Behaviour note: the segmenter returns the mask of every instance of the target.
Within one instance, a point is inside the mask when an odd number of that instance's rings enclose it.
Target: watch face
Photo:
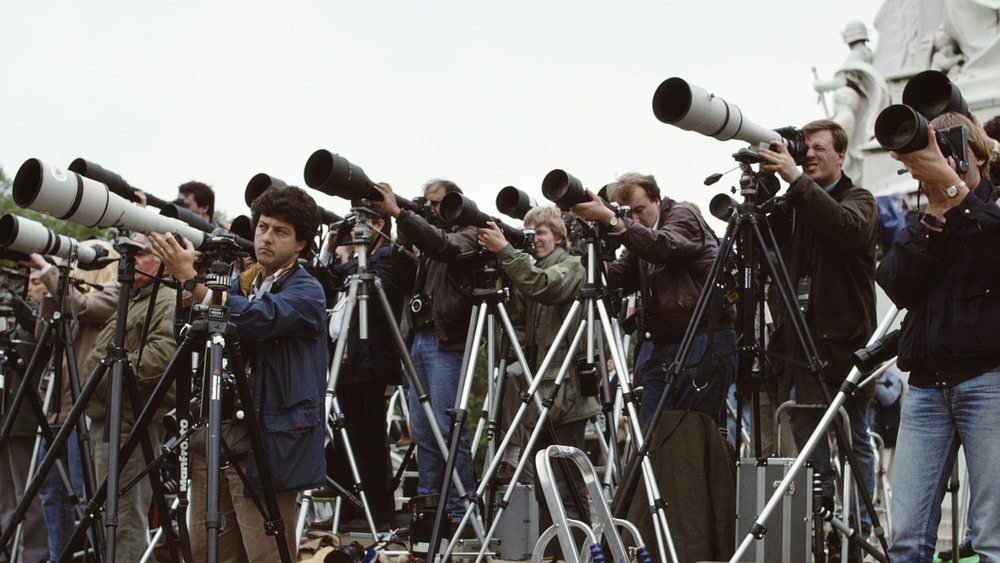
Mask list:
[[[946,190],[946,194],[948,198],[953,198],[957,196],[958,194],[959,188],[955,186],[951,186]]]

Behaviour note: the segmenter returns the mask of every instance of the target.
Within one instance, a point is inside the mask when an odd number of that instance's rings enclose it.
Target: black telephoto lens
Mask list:
[[[958,112],[970,118],[968,105],[957,86],[954,85],[946,75],[936,70],[928,70],[918,74],[909,80],[905,86],[902,96],[902,103],[913,108],[929,120],[945,112]]]
[[[900,153],[908,153],[923,149],[927,146],[928,140],[927,134],[928,120],[922,115],[907,105],[895,104],[887,107],[878,115],[874,127],[875,136],[882,148]]]
[[[591,201],[580,180],[560,169],[556,169],[549,172],[542,181],[542,194],[564,211],[577,204]]]

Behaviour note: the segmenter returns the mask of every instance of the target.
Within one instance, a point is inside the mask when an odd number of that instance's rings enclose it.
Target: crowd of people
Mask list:
[[[765,357],[745,353],[754,335],[738,334],[737,307],[715,298],[705,314],[695,312],[721,248],[719,239],[695,206],[669,198],[652,175],[628,173],[607,187],[607,201],[593,193],[571,207],[535,206],[522,221],[534,234],[532,248],[513,246],[495,221],[482,226],[446,224],[440,214],[441,200],[462,190],[451,181],[435,179],[423,186],[426,213],[401,207],[390,184],[376,183],[359,216],[316,245],[321,219],[313,197],[298,187],[272,186],[252,201],[253,259],[235,270],[224,302],[240,344],[253,404],[238,404],[239,416],[225,417],[219,430],[226,448],[220,471],[218,511],[208,511],[209,436],[203,426],[190,435],[190,549],[202,561],[217,533],[219,561],[278,561],[278,533],[295,559],[295,511],[300,492],[326,487],[329,479],[351,486],[360,474],[367,510],[344,505],[341,532],[386,530],[394,509],[387,425],[387,387],[406,384],[403,356],[408,355],[420,385],[407,384],[408,433],[416,444],[417,495],[446,494],[452,522],[461,522],[478,482],[467,431],[458,427],[456,459],[448,464],[433,426],[448,435],[465,366],[479,344],[468,336],[479,280],[470,253],[492,259],[513,295],[510,302],[526,364],[518,373],[534,373],[549,355],[537,394],[550,398],[547,429],[529,450],[522,434],[503,458],[512,466],[553,443],[585,449],[587,424],[603,411],[593,383],[581,370],[570,369],[556,386],[571,340],[556,338],[562,326],[578,327],[583,315],[570,313],[587,280],[587,270],[562,213],[570,212],[573,226],[597,226],[608,244],[624,247],[607,265],[607,285],[640,301],[634,358],[618,372],[642,388],[639,426],[661,423],[659,411],[679,411],[724,430],[726,396],[746,358],[766,359],[768,377],[759,388],[762,414],[753,418],[765,457],[775,448],[770,409],[793,396],[801,406],[826,405],[852,369],[851,354],[866,344],[876,328],[875,283],[906,313],[899,348],[899,366],[910,372],[895,463],[890,560],[923,562],[933,556],[945,485],[960,444],[964,445],[970,473],[972,545],[983,561],[1000,560],[1000,526],[994,518],[1000,492],[988,476],[1000,446],[1000,342],[992,329],[1000,318],[994,266],[1000,223],[997,189],[988,177],[1000,147],[974,119],[949,113],[936,118],[931,127],[962,125],[968,133],[970,170],[960,175],[936,145],[896,157],[920,183],[928,204],[903,230],[876,270],[878,212],[874,197],[842,172],[848,139],[840,124],[824,119],[803,126],[804,152],[798,162],[783,143],[760,148],[761,172],[780,177],[789,188],[766,215],[797,299],[791,311],[772,295],[767,303],[774,322]],[[26,294],[38,309],[19,308],[23,340],[39,339],[56,312],[72,320],[65,356],[53,354],[45,403],[50,427],[72,424],[75,431],[61,456],[67,475],[49,474],[23,525],[22,561],[56,560],[69,541],[84,498],[93,491],[83,470],[90,462],[98,483],[109,470],[109,452],[123,443],[164,373],[190,369],[191,362],[171,363],[183,334],[176,330],[219,301],[204,276],[205,256],[189,242],[160,232],[133,236],[134,273],[130,287],[119,287],[114,263],[94,271],[72,270],[73,283],[59,300],[59,267],[36,253],[23,263],[31,272]],[[148,513],[159,486],[155,477],[141,479],[117,502],[117,559],[137,562],[147,547]],[[845,401],[853,462],[869,498],[875,490],[874,460],[865,413],[875,389],[859,388]],[[28,419],[3,445],[3,527],[23,489],[36,426]],[[331,280],[354,280],[359,273],[386,295],[391,314],[372,308],[341,318],[346,286],[324,287]],[[109,395],[108,345],[116,339],[116,311],[125,304],[123,345],[129,370],[122,396]],[[146,427],[147,444],[121,466],[120,484],[139,475],[167,438],[162,424]],[[822,508],[834,512],[837,480],[825,439],[810,457],[822,483]],[[178,196],[189,209],[216,225],[212,190],[202,183],[182,184]],[[798,407],[790,412],[794,444],[801,448],[817,428],[823,410]],[[559,474],[559,488],[570,517],[585,518],[571,498],[592,495],[574,475]],[[337,398],[351,450],[336,436],[336,448],[325,452],[331,393]],[[93,376],[105,377],[86,403],[86,420],[66,420],[81,387]],[[188,394],[173,388],[155,405],[157,422]],[[873,517],[862,502],[857,516],[862,538],[873,533]],[[278,514],[263,514],[257,503],[271,487]],[[551,522],[541,487],[535,487],[543,528]],[[445,468],[454,466],[450,489],[441,492]],[[121,417],[121,435],[111,437],[112,415]],[[515,398],[528,386],[512,376]],[[691,337],[686,357],[678,358],[685,337]],[[161,276],[177,282],[168,288],[156,282]],[[400,329],[407,349],[396,346]],[[534,409],[523,425],[534,427]]]

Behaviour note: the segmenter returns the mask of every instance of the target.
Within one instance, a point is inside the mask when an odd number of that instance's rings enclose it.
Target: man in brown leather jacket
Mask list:
[[[639,337],[645,341],[638,352],[635,373],[637,382],[641,380],[644,391],[639,415],[642,426],[654,413],[666,386],[666,370],[674,361],[718,249],[716,236],[696,209],[663,196],[653,176],[631,173],[622,176],[609,190],[612,200],[630,207],[630,217],[620,218],[593,194],[591,201],[573,206],[572,211],[582,218],[599,222],[608,227],[610,241],[619,240],[625,247],[620,257],[609,266],[610,284],[623,289],[626,294],[638,291],[642,300],[644,318]],[[710,334],[710,316],[706,314],[700,321],[689,353],[664,405],[664,410],[694,410],[704,412],[717,422],[722,422],[721,412],[727,391],[736,371],[734,312],[730,307],[719,311],[714,331]],[[713,360],[706,381],[696,380],[697,367],[710,344]]]
[[[870,192],[856,185],[840,170],[846,154],[847,136],[839,124],[829,120],[819,120],[802,127],[808,149],[801,173],[784,144],[778,152],[762,148],[759,152],[768,162],[761,165],[761,171],[775,172],[789,184],[784,209],[771,214],[770,221],[782,253],[807,326],[818,349],[819,359],[827,363],[823,373],[832,395],[851,370],[851,353],[865,346],[876,325],[874,277],[875,269],[875,244],[878,218],[876,203]],[[788,398],[790,388],[794,386],[796,401],[801,404],[826,403],[816,376],[808,370],[802,350],[784,307],[771,305],[776,327],[770,348],[777,359],[774,364],[778,380],[778,398],[782,401]],[[873,487],[873,458],[865,415],[873,390],[848,398],[844,405],[850,418],[852,446],[870,495]],[[827,441],[821,440],[811,457],[817,472],[822,476],[824,497],[831,503],[836,490]],[[822,415],[819,409],[795,409],[790,413],[795,442],[801,448],[815,429]],[[866,511],[861,510],[862,536],[868,536],[871,524]]]

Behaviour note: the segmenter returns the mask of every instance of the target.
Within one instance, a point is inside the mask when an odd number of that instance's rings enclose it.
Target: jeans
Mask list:
[[[950,388],[938,389],[910,388],[904,397],[894,466],[892,508],[893,526],[889,555],[892,562],[931,561],[934,555],[943,499],[949,477],[957,456],[959,445],[963,446],[969,473],[970,502],[968,515],[973,548],[983,563],[1000,561],[1000,490],[996,479],[996,469],[1000,463],[1000,367]]]
[[[698,391],[692,384],[698,370],[698,365],[706,350],[708,337],[707,333],[697,335],[692,342],[688,358],[669,393],[663,410],[695,410],[704,412],[721,425],[724,402],[730,385],[734,379],[737,365],[736,348],[736,337],[735,330],[719,330],[714,333],[712,355],[717,357],[712,361],[707,385]],[[636,379],[641,378],[643,389],[642,400],[639,412],[640,425],[644,426],[654,413],[666,386],[666,369],[673,363],[681,344],[659,345],[648,342],[642,346],[636,364]]]
[[[451,420],[446,411],[455,406],[460,382],[463,351],[448,352],[438,350],[437,343],[432,331],[421,331],[416,334],[410,352],[419,379],[430,399],[430,406],[444,439],[448,443]],[[419,472],[417,492],[421,495],[440,493],[445,462],[414,388],[410,386],[408,390],[408,402],[411,436],[418,446],[418,466]],[[463,427],[459,430],[461,438],[455,468],[467,493],[474,492],[475,480],[467,428]],[[452,508],[452,520],[457,521],[464,517],[465,510],[453,482],[448,493]]]
[[[871,398],[857,397],[849,397],[842,405],[849,418],[851,447],[858,464],[852,471],[860,472],[870,499],[874,489],[874,454],[871,447],[866,414]],[[810,457],[816,474],[821,478],[823,497],[833,499],[836,495],[835,471],[831,461],[829,442],[824,436],[817,444]],[[813,408],[793,408],[790,412],[792,431],[797,447],[801,451],[819,423],[825,411]],[[863,502],[860,509],[861,534],[866,539],[871,533],[871,519]],[[839,421],[843,419],[838,415]]]
[[[55,561],[68,543],[76,527],[76,512],[57,469],[53,467],[46,477],[39,491],[45,521],[48,532],[48,543],[49,559]],[[77,430],[73,429],[66,446],[66,452],[60,457],[67,470],[74,492],[79,499],[83,496],[84,484]],[[48,450],[48,442],[43,442],[39,460],[43,459]],[[59,433],[60,425],[52,425],[53,434]]]

